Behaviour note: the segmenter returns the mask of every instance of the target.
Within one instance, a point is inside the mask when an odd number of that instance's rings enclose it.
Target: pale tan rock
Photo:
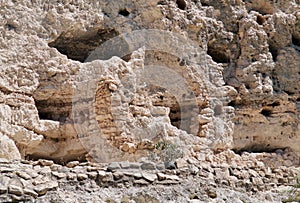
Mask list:
[[[110,172],[98,171],[98,176],[99,174],[100,181],[105,183],[113,181],[113,174]]]
[[[54,189],[58,187],[58,183],[55,181],[48,181],[50,182],[46,182],[42,184],[40,184],[34,187],[34,191],[38,193],[40,195],[45,195],[43,194],[47,193],[47,191]]]
[[[136,151],[136,147],[134,143],[124,143],[121,147],[120,146],[121,150],[129,153],[134,153]]]
[[[157,176],[159,181],[166,180],[170,180],[179,181],[180,180],[178,176],[176,175],[169,175],[161,173],[157,173]]]
[[[154,174],[143,172],[142,175],[143,178],[148,181],[151,182],[155,181],[157,179],[157,175],[155,174]]]
[[[106,174],[106,172],[101,170],[100,171],[99,169],[98,174],[100,177],[104,177]]]
[[[52,175],[58,178],[59,179],[65,178],[66,176],[66,174],[64,173],[60,173],[55,171],[51,173],[53,174]]]
[[[77,35],[85,34],[84,29],[94,31],[98,29],[87,26],[93,21],[99,23],[104,20],[103,15],[95,13],[94,17],[89,17],[76,23],[73,17],[65,17],[66,12],[72,12],[76,17],[81,16],[74,7],[68,11],[59,6],[56,11],[49,10],[35,16],[45,16],[42,21],[33,18],[35,25],[31,32],[23,28],[16,33],[11,33],[7,32],[7,37],[17,35],[20,40],[19,33],[27,34],[31,33],[35,36],[23,38],[29,43],[39,41],[38,48],[43,51],[35,52],[33,48],[30,52],[35,58],[41,58],[40,64],[45,64],[44,68],[39,70],[31,69],[28,65],[17,74],[25,80],[19,80],[13,76],[20,69],[16,68],[3,70],[6,76],[3,79],[3,83],[7,89],[19,91],[20,90],[24,91],[30,95],[32,92],[38,108],[31,107],[33,102],[23,102],[22,109],[13,112],[15,118],[23,116],[25,120],[13,120],[16,124],[11,132],[7,132],[17,143],[22,145],[24,154],[34,154],[34,156],[43,157],[47,158],[47,154],[52,154],[51,157],[57,160],[63,157],[67,160],[83,154],[91,148],[73,144],[77,141],[70,139],[77,136],[76,130],[69,123],[64,121],[63,115],[69,114],[70,108],[69,104],[72,99],[72,86],[74,82],[74,75],[78,73],[80,67],[88,66],[69,60],[52,48],[49,48],[43,39],[49,37],[52,41],[63,31],[67,31],[55,42],[49,44],[52,45],[59,42],[64,39],[69,39]],[[133,19],[141,25],[155,24],[160,28],[162,26],[160,18],[164,18],[165,13],[162,13],[160,8],[157,8],[155,3],[145,3],[151,7],[144,9],[145,4],[140,9],[139,15]],[[121,131],[133,131],[127,135],[134,134],[135,129],[130,129],[129,125],[146,125],[146,131],[153,131],[152,125],[158,121],[153,119],[137,118],[132,122],[127,122],[132,119],[131,115],[122,114],[117,117],[129,124],[121,128]],[[112,122],[107,121],[113,117],[105,115],[97,116],[100,119],[107,119],[101,127],[108,126],[108,128],[102,131],[109,136],[117,132],[124,123],[120,123],[115,126],[111,126]],[[132,65],[122,63],[122,69],[138,68],[144,66],[143,59],[143,54],[133,54]],[[154,108],[150,106],[143,107],[139,106],[135,106],[125,109],[125,112],[131,110],[134,115],[150,116],[149,109]],[[106,77],[109,91],[115,92],[119,95],[120,83],[120,78]],[[162,106],[157,108],[165,109],[163,111],[153,112],[154,116],[166,116],[163,121],[164,124],[170,125],[169,119],[167,119],[169,107]],[[22,43],[15,43],[15,46],[20,47],[20,57],[24,57],[23,64],[31,64],[30,59],[27,60],[23,53],[27,54],[27,50],[23,48]],[[103,9],[117,18],[116,10],[118,10],[117,5],[106,5]],[[111,32],[114,36],[119,32],[130,31],[129,26],[124,26],[124,29],[120,27],[114,27]],[[109,76],[111,71],[103,72],[108,69],[109,63],[105,65],[101,62],[96,65],[105,66],[98,71],[104,75]],[[43,140],[44,137],[56,139],[66,139],[66,141],[57,143],[47,140]],[[216,76],[215,83],[224,84],[221,80],[222,76],[216,72]],[[181,133],[167,126],[170,135],[177,135]],[[135,102],[137,104],[150,104],[144,99]],[[9,23],[14,27],[19,27],[19,23],[13,21]],[[114,60],[110,62],[114,66],[122,62]],[[40,119],[37,115],[37,109],[41,115],[47,117]],[[137,5],[132,5],[127,10],[132,11],[134,7],[139,8]],[[122,145],[118,143],[111,143],[119,148]],[[113,105],[122,103],[122,102],[114,100]],[[70,150],[65,146],[72,146],[72,153],[70,154]],[[125,149],[123,150],[129,153],[134,153],[134,151]],[[115,22],[123,22],[122,18],[118,18]],[[19,136],[21,134],[25,135],[26,140]],[[15,79],[19,84],[12,84]],[[90,11],[89,6],[83,7]],[[136,98],[143,96],[136,94]],[[26,111],[30,107],[32,111]],[[94,73],[86,72],[87,75]],[[66,107],[60,109],[58,106]],[[29,140],[30,136],[34,139]],[[108,102],[106,97],[104,101]]]
[[[68,174],[67,172],[67,179],[70,180],[75,180],[77,176],[76,173],[69,172]]]
[[[77,179],[80,181],[86,180],[88,177],[88,175],[87,174],[83,174],[79,173],[81,174],[77,174]]]
[[[11,159],[20,159],[21,157],[20,153],[14,142],[6,136],[0,133],[0,146],[1,144],[0,151],[0,157],[3,158],[10,160]]]
[[[32,179],[31,178],[31,176],[26,173],[27,172],[17,171],[16,174],[22,178],[26,180]]]
[[[73,168],[79,165],[79,161],[72,161],[68,163],[67,164],[66,166],[70,168]]]
[[[271,59],[264,46],[260,47],[261,52],[252,51],[247,47],[241,48],[246,52],[257,53],[256,61],[250,64],[242,64],[246,60],[241,60],[241,66],[244,68],[237,68],[236,72],[239,81],[243,81],[246,85],[241,85],[239,93],[241,100],[236,102],[242,105],[236,109],[236,121],[234,137],[234,148],[241,149],[253,148],[254,151],[259,150],[251,146],[261,145],[266,146],[262,148],[284,148],[290,146],[298,153],[299,147],[294,145],[299,143],[299,125],[297,121],[297,117],[299,113],[297,109],[298,104],[292,101],[296,90],[298,96],[299,79],[296,73],[299,69],[299,55],[295,56],[297,52],[293,44],[290,48],[288,44],[292,44],[290,36],[295,24],[295,16],[289,13],[277,12],[278,6],[268,1],[268,6],[260,4],[262,1],[254,1],[257,2],[247,6],[256,8],[258,12],[264,12],[267,7],[274,9],[272,12],[272,17],[265,19],[260,18],[262,21],[267,20],[263,24],[263,30],[267,32],[269,40],[269,51],[273,54]],[[266,39],[265,35],[258,26],[252,31]],[[271,96],[266,99],[260,99],[258,95],[262,94]],[[255,107],[245,100],[249,100],[255,103],[263,103]],[[280,9],[285,10],[288,3],[280,5]],[[254,23],[248,20],[243,29]],[[281,93],[274,95],[274,90]],[[291,6],[292,11],[297,7]],[[255,44],[256,48],[261,45]],[[287,94],[282,93],[282,91],[287,92]],[[249,39],[244,38],[245,42]],[[275,75],[271,74],[273,70]],[[266,54],[263,57],[262,53]],[[290,112],[287,115],[286,111]]]
[[[7,192],[10,179],[10,178],[5,176],[1,176],[0,179],[0,184],[1,182],[0,189],[0,193],[3,194],[1,193],[5,193]]]
[[[34,197],[35,198],[39,197],[38,196],[38,192],[37,194],[34,190],[28,188],[24,188],[23,192],[24,190],[24,194],[26,194]]]
[[[9,193],[14,194],[20,196],[23,194],[23,189],[20,187],[16,185],[9,185],[8,190]]]
[[[176,162],[178,168],[183,168],[188,167],[188,163],[186,159],[180,158],[182,159],[177,159]]]
[[[87,172],[88,177],[93,180],[95,180],[97,178],[98,174],[97,172],[93,171],[91,172]]]
[[[153,143],[160,139],[169,139],[181,147],[188,157],[193,144],[219,151],[231,148],[238,150],[260,150],[291,147],[299,157],[299,77],[299,6],[295,1],[278,2],[256,0],[251,2],[233,1],[207,1],[203,2],[181,1],[160,2],[156,1],[134,1],[130,4],[122,0],[117,3],[109,1],[97,2],[51,2],[37,1],[21,4],[11,1],[3,2],[0,15],[5,16],[0,23],[1,27],[0,44],[3,50],[0,83],[0,131],[5,140],[10,139],[0,153],[0,157],[5,157],[10,159],[30,157],[51,159],[63,163],[72,160],[86,159],[102,162],[134,160],[144,156],[149,147],[139,147],[142,139],[149,139]],[[143,29],[156,30],[153,34],[155,41],[145,45],[134,42],[145,42],[144,35],[133,35],[124,43],[130,48],[125,60],[110,56],[118,55],[112,50],[120,47],[114,44],[102,50],[108,50],[109,54],[104,60],[97,60],[97,55],[89,56],[100,44],[121,34]],[[148,72],[150,63],[171,69],[159,78],[157,72]],[[78,113],[72,111],[72,106],[83,98],[87,99],[77,107]],[[161,31],[172,31],[172,37],[168,38],[166,33],[161,35]],[[180,86],[183,80],[188,87],[190,91],[184,91],[184,87]],[[171,72],[178,74],[182,80],[177,80]],[[89,82],[80,86],[75,85],[85,80]],[[127,46],[121,46],[121,52],[126,52]],[[98,76],[97,84],[90,79]],[[285,161],[289,165],[297,161]],[[156,84],[144,86],[148,82]],[[146,50],[148,45],[153,52]],[[186,112],[185,107],[193,109]],[[73,125],[74,120],[80,127]],[[252,146],[263,146],[257,149]],[[109,146],[105,151],[103,146]],[[96,101],[92,105],[89,101]],[[190,122],[184,122],[190,118]]]
[[[54,164],[53,161],[49,160],[46,160],[40,159],[39,162],[42,166],[52,166]]]
[[[40,175],[32,181],[32,183],[34,186],[43,184],[50,181],[50,178],[42,175]]]

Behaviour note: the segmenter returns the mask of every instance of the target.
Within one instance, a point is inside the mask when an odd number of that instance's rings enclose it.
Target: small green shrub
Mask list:
[[[291,202],[298,202],[300,203],[300,176],[296,177],[295,178],[295,182],[296,182],[293,186],[293,190],[292,188],[289,192],[289,195],[287,199],[283,200],[284,203]]]
[[[154,150],[149,153],[149,159],[154,161],[158,161],[169,162],[174,161],[179,158],[181,158],[183,157],[183,153],[181,149],[176,145],[172,143],[165,141],[160,141],[156,143],[154,147]]]
[[[300,176],[296,178],[296,184],[293,186],[296,188],[300,188]]]

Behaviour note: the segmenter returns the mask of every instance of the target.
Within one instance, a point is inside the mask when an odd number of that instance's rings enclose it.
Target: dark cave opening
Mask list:
[[[71,111],[72,105],[72,103],[70,102],[65,103],[60,101],[48,100],[39,100],[41,101],[36,100],[35,102],[38,112],[39,118],[42,120],[49,120],[58,121],[62,123],[65,123],[67,118],[68,118]]]
[[[228,106],[235,107],[236,107],[236,101],[232,100],[234,101],[230,101],[228,104]]]
[[[270,145],[268,144],[261,144],[257,145],[257,144],[255,145],[249,146],[239,149],[233,149],[233,151],[237,154],[241,155],[245,152],[252,153],[264,153],[262,152],[269,153],[278,153],[279,151],[283,151],[287,148],[270,147]]]
[[[207,54],[211,56],[213,60],[214,61],[218,63],[229,63],[230,61],[230,59],[226,52],[226,50],[222,49],[214,44],[208,44],[208,49]]]
[[[119,15],[125,16],[126,17],[130,15],[130,12],[125,8],[126,9],[122,9],[119,11]]]
[[[262,15],[258,15],[256,20],[259,25],[263,25],[264,24],[266,20]]]
[[[263,111],[262,109],[260,113],[266,117],[270,117],[272,113],[272,110],[270,109],[263,109]]]
[[[296,36],[292,35],[292,44],[296,45],[297,47],[298,45],[300,49],[300,39],[295,37]]]
[[[119,34],[116,30],[108,28],[106,29],[102,28],[100,29],[93,29],[86,31],[68,31],[64,32],[56,39],[48,44],[49,46],[57,49],[61,53],[65,55],[70,59],[82,62],[84,62],[95,49],[108,40],[119,35]],[[126,15],[126,11],[122,11],[122,14]]]
[[[68,164],[67,163],[72,161],[87,162],[86,155],[87,154],[81,154],[75,157],[74,159],[74,155],[70,155],[69,157],[59,158],[54,158],[50,156],[42,156],[34,154],[29,154],[24,157],[26,159],[24,160],[37,161],[41,159],[45,159],[52,160],[55,164],[64,165],[64,166]]]
[[[281,105],[280,101],[276,101],[272,103],[267,105],[268,106],[277,107],[275,106],[280,106]]]
[[[271,54],[274,62],[278,61],[277,60],[278,53],[278,49],[276,47],[269,43],[269,51]]]
[[[4,29],[5,28],[10,31],[11,30],[16,30],[17,27],[11,24],[8,23],[4,25]]]
[[[186,9],[187,5],[185,1],[186,0],[177,0],[176,3],[179,9],[184,10]]]

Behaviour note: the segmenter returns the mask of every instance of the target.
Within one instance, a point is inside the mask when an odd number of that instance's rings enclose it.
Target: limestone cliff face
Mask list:
[[[269,1],[238,1],[234,0],[214,1],[165,0],[143,1],[122,0],[118,1],[87,1],[67,0],[52,2],[42,0],[18,2],[8,0],[1,3],[0,30],[1,63],[0,82],[0,157],[11,158],[46,158],[62,161],[91,159],[104,162],[121,159],[138,159],[153,149],[156,143],[162,140],[171,142],[181,147],[185,155],[203,153],[207,150],[221,151],[225,149],[265,151],[289,147],[300,156],[300,127],[299,122],[300,98],[300,9],[298,1],[277,2]]]

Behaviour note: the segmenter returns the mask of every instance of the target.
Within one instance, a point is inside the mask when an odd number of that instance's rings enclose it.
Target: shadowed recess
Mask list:
[[[292,39],[292,43],[297,46],[299,46],[300,49],[300,39],[298,38],[296,38],[293,34]]]
[[[240,155],[244,153],[244,152],[253,153],[264,153],[262,152],[271,153],[278,152],[279,150],[283,151],[286,149],[284,148],[272,147],[271,148],[269,144],[262,144],[258,145],[254,145],[245,147],[241,149],[233,149],[233,150],[235,153]]]
[[[269,43],[269,51],[271,54],[274,62],[278,61],[277,60],[278,53],[278,49],[271,43]]]
[[[186,9],[187,5],[185,1],[186,0],[177,0],[176,3],[179,9],[184,10]]]
[[[271,116],[272,112],[272,110],[270,109],[263,109],[263,111],[262,109],[260,113],[266,117],[267,117]]]
[[[130,15],[130,12],[125,8],[126,9],[121,9],[119,12],[119,14],[126,17]]]
[[[103,43],[120,34],[116,30],[108,28],[106,29],[103,28],[99,29],[94,29],[87,31],[79,31],[81,30],[63,32],[58,38],[53,41],[49,43],[49,46],[57,49],[61,53],[65,55],[70,59],[82,62],[84,62],[86,58],[90,55],[90,53]],[[121,12],[125,16],[128,14],[124,11]]]
[[[208,49],[207,54],[211,56],[213,60],[214,61],[218,63],[228,63],[230,62],[230,58],[226,52],[226,49],[219,44],[217,43],[209,43],[208,45]]]
[[[50,120],[59,121],[63,123],[64,123],[69,116],[71,109],[72,103],[70,102],[65,102],[54,100],[36,100],[35,102],[38,110],[38,114],[40,119],[46,120]]]

